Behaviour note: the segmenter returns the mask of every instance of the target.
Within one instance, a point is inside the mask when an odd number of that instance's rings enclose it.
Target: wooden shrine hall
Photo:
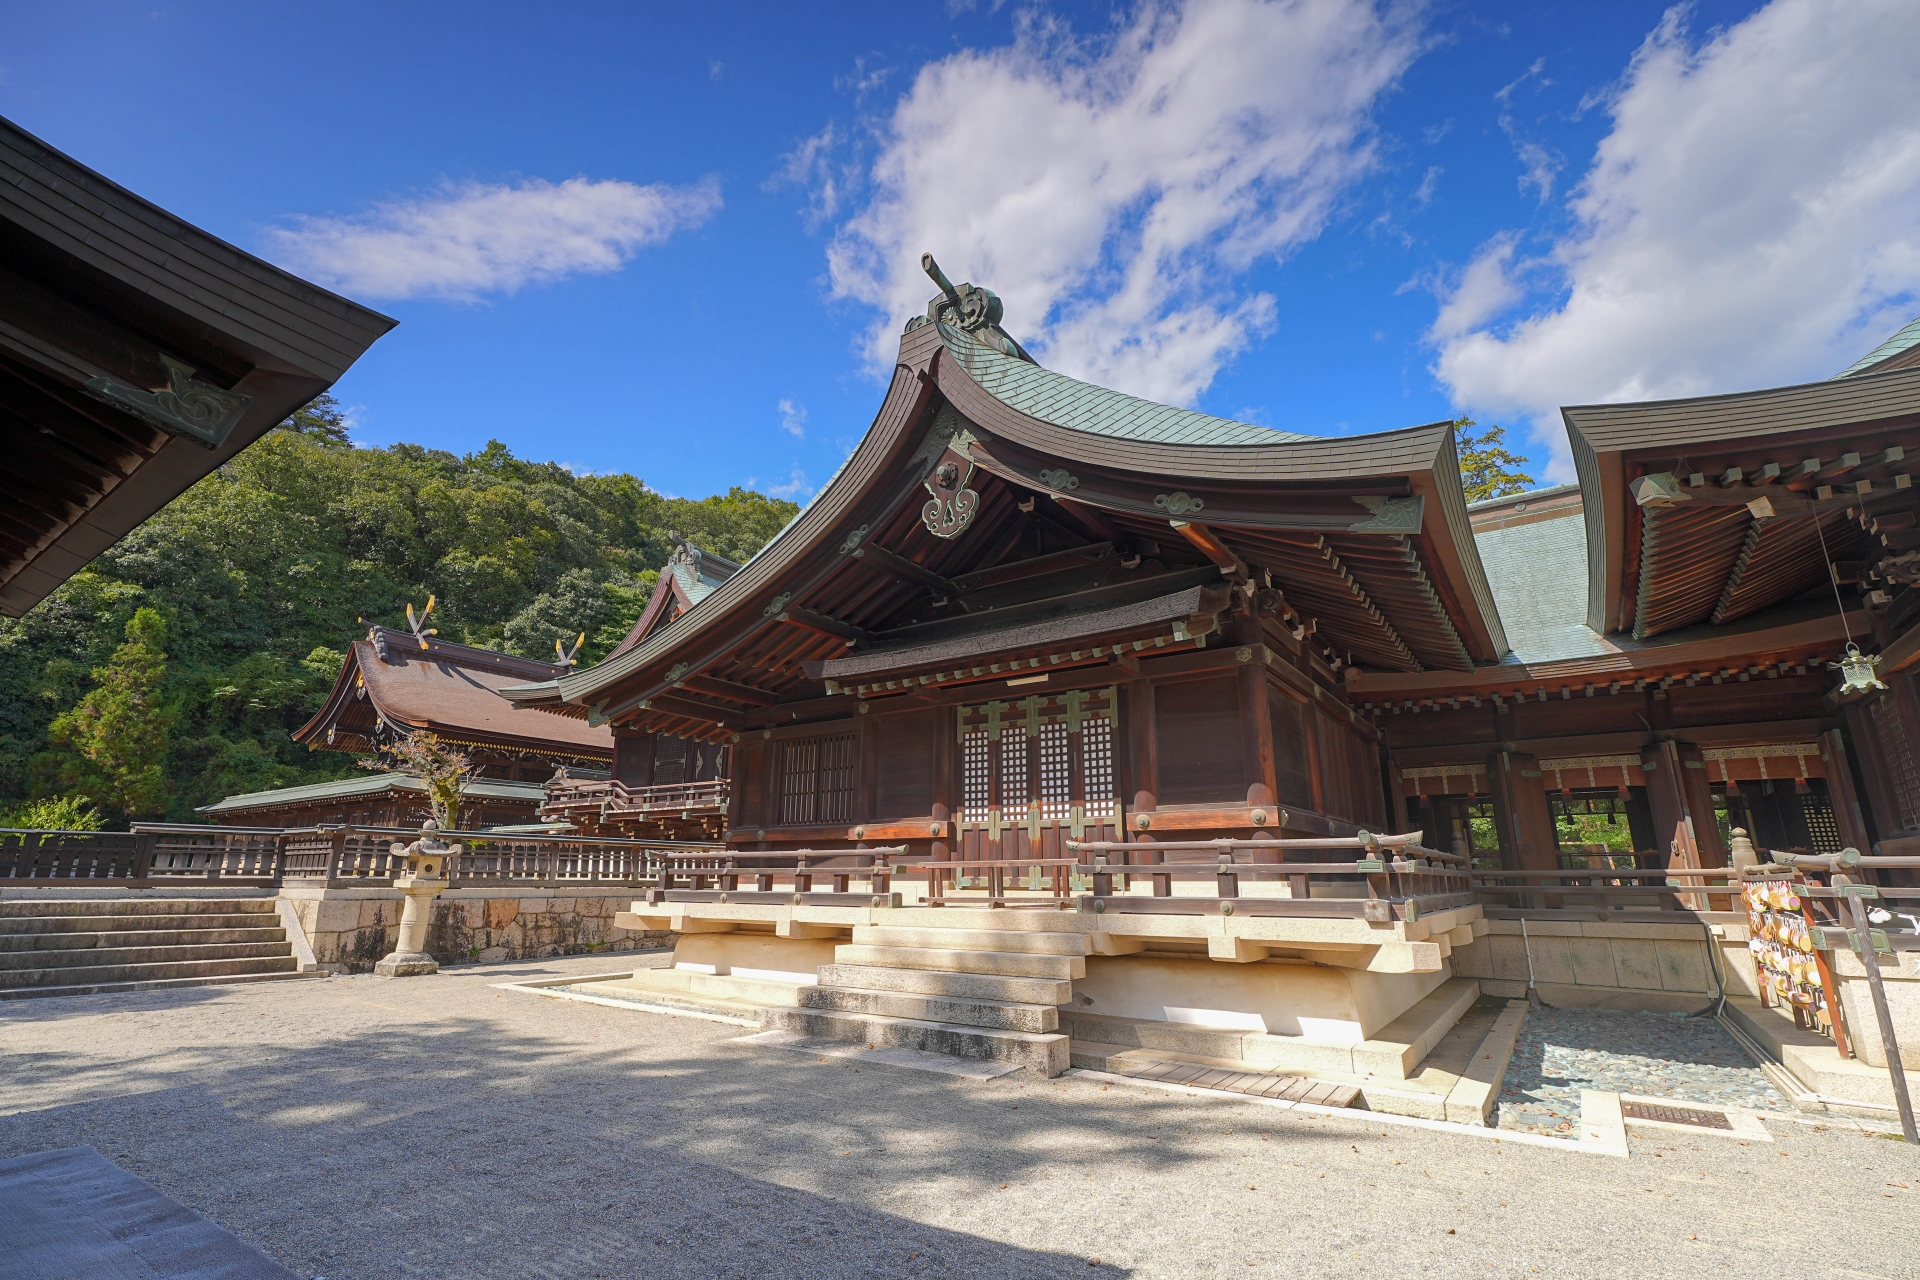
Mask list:
[[[554,677],[568,666],[444,641],[424,630],[424,615],[409,631],[375,625],[349,647],[345,663],[320,711],[291,736],[309,748],[369,756],[398,739],[424,731],[466,752],[475,764],[464,802],[464,826],[500,826],[537,823],[547,784],[555,775],[604,779],[613,758],[613,737],[606,728],[518,709],[500,700],[495,691],[504,686]],[[218,822],[297,828],[323,822],[414,827],[432,813],[419,780],[399,774],[369,773],[362,777],[231,796],[199,811]]]
[[[775,982],[773,1026],[811,1036],[932,1048],[1057,1070],[1180,1042],[1217,1057],[1321,1071],[1356,1088],[1407,1089],[1480,993],[1448,960],[1488,931],[1473,875],[1587,864],[1594,820],[1643,868],[1723,866],[1728,822],[1815,851],[1903,838],[1913,766],[1899,741],[1912,688],[1835,698],[1845,637],[1884,651],[1883,675],[1920,665],[1908,555],[1915,511],[1906,458],[1920,446],[1920,370],[1892,351],[1828,383],[1692,401],[1567,409],[1579,484],[1469,506],[1450,422],[1332,440],[1151,403],[1044,370],[1002,325],[1002,303],[989,289],[950,283],[925,259],[940,294],[906,326],[891,384],[869,431],[835,478],[776,540],[673,622],[590,668],[500,691],[516,705],[732,748],[724,855],[671,871],[626,920],[682,932],[674,968],[634,982],[738,993]]]
[[[723,836],[729,802],[730,745],[702,737],[616,725],[614,731],[614,753],[610,777],[591,777],[562,772],[548,783],[541,816],[589,835],[672,840],[713,840]],[[661,633],[740,570],[738,563],[678,539],[642,614],[610,656],[616,656]],[[586,719],[586,710],[561,705],[547,707]]]

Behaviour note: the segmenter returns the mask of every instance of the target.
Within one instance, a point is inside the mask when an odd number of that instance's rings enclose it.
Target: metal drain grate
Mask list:
[[[1721,1130],[1731,1130],[1733,1125],[1723,1112],[1694,1109],[1633,1101],[1622,1101],[1622,1118],[1629,1120],[1635,1119],[1678,1124]]]

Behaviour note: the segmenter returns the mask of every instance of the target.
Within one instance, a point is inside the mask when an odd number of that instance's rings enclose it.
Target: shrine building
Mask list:
[[[809,1034],[1019,1056],[1051,1074],[1083,1043],[1121,1047],[1184,1025],[1247,1038],[1221,1057],[1282,1063],[1344,1053],[1353,1075],[1409,1076],[1473,1001],[1447,957],[1487,933],[1486,911],[1462,878],[1470,869],[1555,870],[1569,866],[1724,866],[1732,826],[1777,849],[1902,848],[1920,837],[1920,785],[1913,758],[1920,541],[1909,456],[1920,457],[1920,325],[1829,382],[1701,399],[1565,409],[1579,483],[1469,504],[1451,422],[1326,439],[1155,404],[1042,369],[1003,326],[1001,301],[985,288],[950,284],[926,261],[942,293],[906,327],[889,388],[866,435],[831,482],[760,555],[596,666],[500,690],[510,702],[611,726],[617,739],[731,749],[723,838],[734,874],[665,880],[630,919],[681,931],[678,971],[798,984],[787,1022]],[[1041,974],[991,957],[1063,953],[1074,1002],[988,1027],[1030,1026],[1031,1045],[1012,1051],[905,1026],[941,1020],[912,1001],[962,998],[940,975]],[[1849,635],[1890,688],[1836,693]],[[794,867],[834,877],[831,895],[803,875],[788,896],[754,868]],[[848,886],[877,866],[899,868],[864,899]]]
[[[475,769],[463,795],[462,826],[472,828],[536,824],[548,781],[558,775],[604,780],[613,758],[613,737],[606,728],[513,707],[495,695],[499,687],[555,677],[569,667],[441,640],[422,631],[375,626],[349,647],[345,663],[320,711],[291,735],[311,751],[326,750],[370,757],[401,738],[424,732],[469,754]],[[291,828],[336,822],[361,826],[416,826],[432,814],[422,782],[401,773],[368,772],[363,776],[227,797],[197,811],[222,824]]]

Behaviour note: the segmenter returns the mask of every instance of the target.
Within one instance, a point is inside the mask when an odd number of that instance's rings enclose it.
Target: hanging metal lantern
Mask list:
[[[1875,690],[1884,690],[1888,687],[1878,677],[1876,669],[1882,659],[1877,655],[1863,655],[1857,646],[1849,641],[1846,652],[1839,662],[1826,664],[1831,668],[1841,672],[1844,680],[1836,693],[1841,697]]]

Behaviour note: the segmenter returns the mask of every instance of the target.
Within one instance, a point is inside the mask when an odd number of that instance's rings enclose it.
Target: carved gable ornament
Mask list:
[[[979,507],[980,495],[969,486],[977,468],[971,458],[951,447],[945,450],[923,483],[932,497],[921,512],[923,522],[934,537],[953,540],[971,525]]]
[[[243,414],[252,397],[206,384],[193,377],[195,369],[164,354],[159,357],[169,374],[169,387],[154,391],[130,386],[101,375],[87,380],[82,389],[171,433],[211,449],[219,448]]]

